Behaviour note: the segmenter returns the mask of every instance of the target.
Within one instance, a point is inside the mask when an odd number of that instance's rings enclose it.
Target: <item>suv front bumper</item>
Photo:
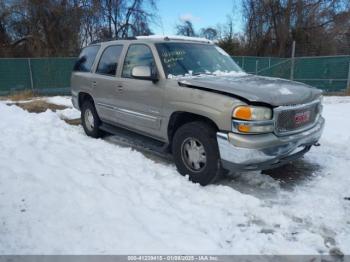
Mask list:
[[[285,136],[277,136],[272,133],[267,134],[251,135],[217,132],[217,138],[222,165],[225,169],[238,171],[247,170],[261,170],[270,169],[284,164],[301,157],[303,155],[318,141],[322,134],[325,121],[321,116],[315,126],[305,131],[291,135]]]

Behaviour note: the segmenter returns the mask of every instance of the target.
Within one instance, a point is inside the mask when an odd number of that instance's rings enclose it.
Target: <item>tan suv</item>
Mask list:
[[[203,185],[209,184],[225,171],[261,170],[275,167],[302,156],[320,139],[325,120],[321,117],[322,105],[321,91],[304,84],[287,80],[250,75],[243,72],[225,51],[206,39],[179,37],[161,37],[151,36],[137,38],[130,40],[120,40],[94,44],[83,49],[74,67],[71,79],[72,99],[74,106],[81,110],[82,123],[86,134],[92,137],[99,137],[102,130],[112,130],[107,127],[117,126],[153,139],[159,143],[172,154],[178,170],[182,175],[188,174],[190,179]]]

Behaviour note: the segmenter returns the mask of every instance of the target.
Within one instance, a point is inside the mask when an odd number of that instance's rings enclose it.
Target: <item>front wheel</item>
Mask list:
[[[176,166],[180,174],[185,175],[189,175],[189,179],[194,182],[199,183],[204,186],[213,182],[219,178],[222,172],[220,157],[216,137],[216,130],[210,125],[203,122],[191,122],[180,127],[175,133],[172,144],[172,151]]]

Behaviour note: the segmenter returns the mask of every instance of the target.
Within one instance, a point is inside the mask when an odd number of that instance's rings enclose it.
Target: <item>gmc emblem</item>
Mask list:
[[[309,121],[310,119],[310,111],[304,111],[306,112],[301,112],[296,114],[294,118],[297,125],[305,123]]]

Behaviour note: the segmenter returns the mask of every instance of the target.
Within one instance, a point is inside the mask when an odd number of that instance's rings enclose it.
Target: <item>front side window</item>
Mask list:
[[[218,72],[242,72],[242,70],[225,51],[218,46],[198,43],[157,43],[156,47],[162,62],[164,70],[168,78],[172,76],[180,76],[188,74],[214,74]]]
[[[95,73],[102,74],[111,76],[115,76],[116,74],[117,69],[118,65],[118,61],[120,57],[123,47],[122,45],[117,45],[113,46],[108,47],[104,50]]]
[[[134,44],[129,47],[123,66],[122,77],[128,78],[132,78],[131,72],[132,70],[135,66],[149,66],[153,72],[155,69],[155,64],[152,52],[150,48],[148,46],[140,44]]]
[[[78,59],[75,64],[73,69],[74,71],[85,72],[90,72],[97,54],[99,50],[100,46],[99,45],[95,45],[93,46],[89,46],[83,49],[78,58]]]

